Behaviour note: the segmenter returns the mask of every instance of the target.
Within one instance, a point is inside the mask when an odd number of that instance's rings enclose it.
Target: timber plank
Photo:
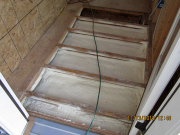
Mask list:
[[[26,91],[23,95],[23,97],[29,97],[33,96],[46,99],[49,100],[55,101],[60,103],[65,104],[72,106],[80,107],[83,111],[92,113],[93,115],[95,108],[88,105],[82,105],[82,104],[70,101],[59,98],[57,98],[53,97],[38,93],[29,91]],[[97,110],[97,114],[100,115],[109,117],[119,119],[128,120],[128,115],[126,114],[121,114],[107,111],[99,110]]]
[[[98,54],[103,57],[109,58],[122,60],[125,59],[123,60],[128,59],[130,59],[140,61],[146,61],[146,59],[144,58],[135,57],[124,55],[112,53],[110,52],[98,51]],[[78,51],[79,52],[83,53],[88,54],[91,52],[94,53],[95,56],[96,54],[95,55],[96,51],[95,50],[83,48],[74,46],[61,44],[58,44],[56,45],[60,47],[58,48],[66,47],[70,49],[74,49]],[[92,55],[94,54],[89,54]]]
[[[75,74],[77,76],[84,77],[82,76],[87,76],[91,78],[93,80],[99,81],[99,75],[97,74],[90,73],[82,71],[77,70],[69,69],[62,67],[61,67],[50,65],[43,64],[45,65],[42,67],[47,68],[61,70],[67,72],[72,73],[70,74]],[[114,78],[101,75],[101,77],[102,81],[113,84],[122,85],[122,84],[136,86],[140,87],[145,88],[145,84],[141,83],[134,82],[125,80],[122,80]],[[28,88],[30,88],[29,86]]]
[[[157,31],[160,30],[162,30],[158,33],[161,35],[155,35],[155,41],[154,39],[153,45],[156,46],[155,53],[154,51],[153,58],[153,63],[154,65],[156,61],[162,48],[166,38],[172,25],[176,15],[178,11],[180,5],[180,1],[173,0],[169,0],[171,1],[169,6],[168,6],[166,10],[167,10],[166,17],[164,21],[165,22],[160,22],[162,23],[161,27],[157,27]]]
[[[147,26],[145,25],[131,23],[123,22],[109,20],[101,19],[94,18],[94,22],[104,24],[116,26],[126,27],[130,28],[135,29],[147,28]],[[76,16],[77,19],[83,21],[87,21],[92,22],[93,21],[91,17],[88,17]]]
[[[149,41],[147,40],[140,39],[136,39],[120,36],[114,35],[105,33],[97,32],[95,32],[95,35],[98,37],[107,38],[108,39],[112,39],[124,41],[132,42],[136,43],[140,43],[142,41]],[[74,28],[69,28],[68,31],[72,33],[76,33],[88,35],[92,35],[92,32],[87,30],[83,30]]]

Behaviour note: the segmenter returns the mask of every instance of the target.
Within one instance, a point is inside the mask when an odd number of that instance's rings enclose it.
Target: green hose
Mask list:
[[[99,61],[98,54],[97,45],[94,32],[94,15],[90,5],[88,1],[89,0],[86,0],[92,13],[93,25],[92,29],[93,31],[93,35],[96,48],[97,61],[99,70],[99,77],[100,81],[99,86],[99,90],[98,95],[97,102],[95,110],[93,119],[92,120],[88,130],[86,134],[87,135],[88,135],[89,132],[95,118],[96,113],[98,105],[100,93],[101,87],[101,74]]]

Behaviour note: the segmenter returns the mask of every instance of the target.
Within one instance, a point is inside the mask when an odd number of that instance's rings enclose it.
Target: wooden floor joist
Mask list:
[[[136,39],[125,37],[115,35],[104,33],[99,32],[95,32],[96,37],[106,38],[109,39],[113,39],[117,40],[126,41],[130,42],[139,43],[143,41],[148,42],[148,40]],[[92,35],[92,32],[87,30],[83,30],[74,28],[68,28],[68,31],[72,33],[83,34],[88,35]]]
[[[109,20],[101,19],[94,18],[94,21],[96,23],[105,24],[109,25],[118,26],[130,28],[135,29],[147,28],[147,26],[145,25],[130,23],[122,22]],[[93,20],[92,18],[88,17],[76,16],[77,20],[85,21],[92,22]]]
[[[45,99],[45,100],[49,100],[58,102],[63,104],[67,104],[67,105],[79,107],[85,112],[89,112],[93,114],[94,114],[94,112],[95,108],[87,105],[86,106],[79,103],[73,102],[66,100],[62,99],[49,96],[42,94],[37,93],[32,91],[32,92],[27,90],[23,95],[22,94],[21,100],[25,98],[23,97],[28,97],[33,96]],[[105,111],[101,110],[97,110],[97,115],[100,115],[113,118],[119,119],[128,120],[128,115],[126,114],[121,114],[113,112]]]
[[[108,52],[98,51],[99,55],[103,57],[115,59],[122,60],[126,61],[126,59],[130,59],[134,60],[141,61],[145,62],[147,60],[144,58],[132,57],[130,56],[118,54]],[[61,48],[66,47],[68,51],[68,47],[70,50],[75,49],[76,52],[84,53],[86,54],[93,53],[95,54],[89,54],[91,55],[95,55],[96,57],[96,53],[95,50],[88,49],[84,48],[78,47],[67,45],[62,44],[58,44],[56,45],[60,47],[58,48]]]
[[[85,72],[83,71],[81,71],[70,69],[65,68],[61,67],[55,66],[44,64],[43,68],[44,67],[45,68],[56,69],[64,71],[68,73],[74,74],[74,75],[82,77],[85,76],[91,77],[93,81],[94,80],[99,81],[99,75]],[[124,85],[122,84],[127,85],[136,86],[140,87],[145,88],[146,84],[133,82],[132,81],[122,80],[116,79],[114,78],[101,75],[102,83],[103,81],[106,82],[113,84],[122,85]]]
[[[20,65],[19,69],[15,71],[14,76],[22,75],[24,77],[9,80],[20,97],[24,91],[24,93],[21,98],[22,104],[26,100],[25,106],[30,115],[33,116],[38,117],[78,128],[85,130],[87,130],[89,122],[94,113],[95,107],[94,103],[96,99],[96,92],[98,91],[99,75],[89,70],[85,71],[80,68],[85,65],[85,68],[89,67],[94,70],[92,67],[85,63],[79,64],[75,56],[75,61],[69,63],[75,63],[79,68],[52,64],[53,58],[57,56],[57,50],[66,51],[63,55],[69,58],[74,57],[70,53],[75,53],[82,58],[87,60],[94,68],[96,63],[94,56],[96,56],[96,52],[93,48],[89,49],[84,47],[73,46],[68,44],[63,44],[63,42],[67,37],[69,33],[75,33],[79,35],[87,35],[88,38],[93,36],[92,30],[86,30],[73,28],[78,21],[88,22],[92,22],[92,18],[79,16],[82,10],[82,8],[78,11],[78,7],[82,7],[80,6],[74,7],[70,6],[63,16],[59,21],[63,19],[67,21],[70,25],[66,24],[60,27],[58,22],[55,22],[55,26],[51,28],[56,32],[51,31],[40,40],[26,59],[29,63],[24,62]],[[142,95],[146,84],[144,78],[148,79],[146,75],[148,71],[147,66],[145,69],[145,62],[147,64],[148,57],[144,56],[149,54],[144,52],[147,50],[148,39],[147,26],[143,25],[120,22],[99,19],[95,19],[95,23],[109,25],[108,27],[116,26],[123,27],[127,33],[130,28],[135,34],[138,33],[139,38],[133,38],[131,32],[129,37],[123,37],[121,32],[120,36],[112,34],[100,32],[95,32],[96,37],[104,38],[100,40],[107,39],[136,43],[138,52],[130,56],[125,54],[110,52],[102,50],[99,50],[99,56],[103,59],[107,59],[107,63],[115,69],[107,68],[107,70],[100,70],[108,74],[101,75],[102,85],[101,97],[97,112],[97,117],[99,117],[96,127],[91,127],[91,131],[97,133],[105,135],[122,135],[117,133],[121,133],[121,129],[127,135],[130,128],[131,122],[128,118],[128,114],[134,114],[140,101]],[[56,106],[57,114],[64,113],[62,105],[66,107],[77,107],[77,119],[73,119],[73,114],[65,113],[71,116],[56,115],[47,111],[49,106],[50,105]],[[126,77],[118,78],[115,74],[126,72]],[[40,101],[42,109],[37,109],[39,104],[27,101],[35,101],[36,99]],[[82,121],[81,112],[85,114],[84,117],[89,117],[90,119]],[[101,127],[103,120],[106,121],[105,128],[99,129],[97,127]],[[62,30],[55,39],[50,36],[52,32],[54,36],[62,29]],[[26,73],[19,73],[22,68],[25,68]],[[132,71],[134,81],[127,74],[128,72],[131,76]],[[63,60],[57,59],[57,63],[63,63]],[[73,108],[69,108],[69,113],[73,113]],[[130,14],[143,15],[143,13],[132,13]],[[136,31],[139,29],[143,29],[140,34]],[[67,14],[70,14],[71,19],[67,19]],[[125,11],[117,11],[123,13],[130,13]],[[21,81],[19,85],[14,83],[18,83],[18,79]],[[59,36],[61,39],[57,45]],[[142,43],[144,45],[139,52]],[[114,61],[114,65],[108,63]],[[50,54],[47,58],[46,52]],[[89,57],[93,57],[93,58],[88,61]],[[143,31],[147,35],[143,36]],[[144,55],[139,55],[142,51]],[[72,12],[78,12],[78,15]],[[46,40],[45,39],[49,36],[51,37]],[[109,127],[113,125],[115,128]],[[29,64],[32,69],[29,69]],[[93,64],[89,61],[95,62]],[[44,49],[39,51],[40,48]],[[55,30],[57,26],[58,30]],[[35,67],[34,63],[37,63]],[[44,43],[46,48],[44,48]],[[115,47],[116,50],[119,50]],[[31,61],[27,60],[31,59]]]

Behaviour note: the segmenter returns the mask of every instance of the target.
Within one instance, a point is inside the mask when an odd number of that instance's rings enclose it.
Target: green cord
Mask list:
[[[90,9],[91,9],[93,22],[93,28],[92,26],[94,40],[96,48],[97,61],[99,70],[99,77],[100,81],[99,86],[99,91],[98,95],[97,102],[95,110],[93,119],[92,120],[88,130],[86,134],[87,135],[88,135],[89,132],[94,120],[96,113],[98,105],[100,93],[101,87],[101,74],[99,62],[98,54],[97,45],[94,32],[94,15],[90,5],[88,1],[89,0],[86,0],[88,4]]]

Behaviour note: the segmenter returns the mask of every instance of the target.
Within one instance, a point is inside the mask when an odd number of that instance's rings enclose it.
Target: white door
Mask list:
[[[152,72],[144,94],[137,112],[136,115],[137,116],[148,116],[150,112],[161,95],[174,73],[178,67],[180,63],[180,30],[179,30],[169,51],[160,69],[159,70],[159,65],[164,52],[174,32],[175,28],[177,28],[177,25],[180,19],[180,9],[179,9],[170,31],[167,37],[160,54],[157,60]],[[139,130],[135,127],[138,121],[136,120],[134,120],[134,121],[129,134],[132,135],[136,135]],[[143,123],[144,122],[143,120],[139,121],[139,122]]]
[[[0,72],[0,125],[5,131],[11,135],[19,135],[23,134],[23,132],[27,124],[29,115],[28,114],[16,96],[4,78]]]

